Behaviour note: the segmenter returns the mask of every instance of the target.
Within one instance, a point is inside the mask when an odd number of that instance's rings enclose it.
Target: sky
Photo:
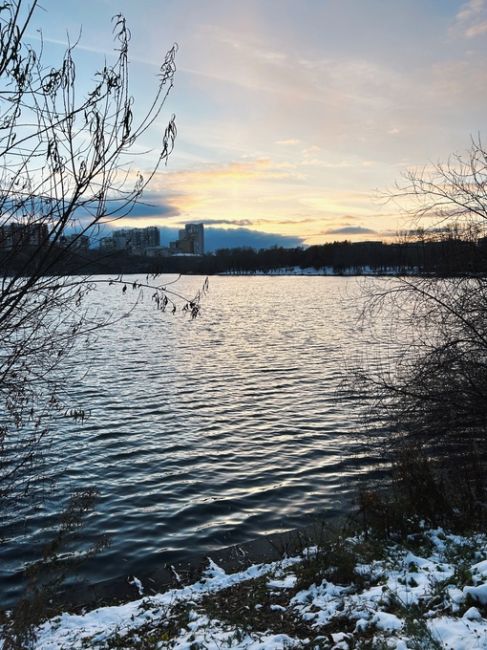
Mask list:
[[[144,203],[119,225],[176,228],[188,222],[203,222],[206,227],[242,233],[283,245],[318,244],[336,240],[388,240],[404,227],[399,206],[383,198],[407,169],[427,167],[469,147],[470,139],[485,131],[487,96],[487,0],[244,0],[82,0],[44,0],[28,33],[33,44],[42,30],[45,62],[59,59],[65,44],[81,35],[76,55],[77,77],[82,89],[113,50],[111,16],[123,12],[132,34],[130,46],[131,75],[136,115],[142,115],[157,85],[157,74],[166,51],[176,42],[178,46],[176,79],[164,113],[146,136],[134,165],[148,170],[156,156],[145,150],[156,150],[167,121],[174,112],[178,131],[176,146],[166,166],[157,173],[144,197]]]

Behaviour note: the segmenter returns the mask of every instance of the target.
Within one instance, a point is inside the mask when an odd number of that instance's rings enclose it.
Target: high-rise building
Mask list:
[[[152,226],[145,228],[119,229],[114,231],[112,237],[114,249],[120,251],[126,251],[132,254],[144,255],[147,249],[159,246],[160,242],[160,233],[157,227]],[[105,243],[104,248],[108,248],[108,243]]]
[[[114,249],[118,251],[125,250],[129,249],[130,243],[130,229],[118,229],[113,232],[112,238]]]
[[[179,237],[177,241],[170,243],[170,248],[173,253],[200,255],[204,254],[204,224],[191,224],[186,224],[184,229],[179,230]]]
[[[186,233],[186,237],[192,241],[193,249],[193,253],[197,255],[204,255],[204,224],[186,224],[185,229]]]
[[[49,232],[47,224],[43,223],[24,223],[16,222],[9,224],[0,226],[0,250],[13,250],[17,251],[26,248],[37,248],[48,243],[49,237]]]
[[[80,233],[71,233],[73,234],[61,236],[59,243],[64,247],[76,252],[81,253],[87,253],[89,249],[90,240],[88,236]]]

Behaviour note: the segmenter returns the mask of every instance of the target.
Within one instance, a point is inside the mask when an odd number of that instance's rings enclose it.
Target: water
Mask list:
[[[91,542],[101,534],[111,535],[111,546],[85,564],[81,573],[89,582],[125,574],[149,571],[163,563],[267,534],[305,525],[318,518],[334,516],[351,506],[358,476],[371,471],[371,461],[361,452],[356,433],[361,401],[338,399],[337,390],[344,377],[352,368],[365,340],[357,333],[356,308],[360,288],[355,278],[311,277],[211,277],[210,290],[204,300],[202,314],[195,320],[156,312],[148,290],[131,312],[137,294],[103,286],[89,299],[99,315],[131,313],[100,333],[71,362],[71,402],[91,412],[85,423],[58,421],[47,463],[60,477],[40,511],[31,514],[25,528],[17,525],[17,541],[0,549],[2,597],[6,601],[18,592],[19,578],[11,573],[13,567],[36,558],[45,528],[51,525],[60,500],[72,490],[95,485],[101,496],[83,531],[83,542]],[[185,277],[174,288],[188,295],[203,283],[203,278]]]

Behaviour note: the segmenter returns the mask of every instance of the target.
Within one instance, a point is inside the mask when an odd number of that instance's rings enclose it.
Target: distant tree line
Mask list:
[[[181,273],[210,275],[223,273],[238,274],[270,273],[283,269],[302,269],[309,268],[337,274],[397,274],[420,273],[440,275],[452,275],[470,273],[483,273],[487,271],[487,238],[463,232],[461,237],[453,228],[436,233],[418,231],[392,243],[343,241],[305,247],[287,248],[279,247],[257,250],[247,247],[223,249],[201,256],[148,257],[119,251],[106,252],[99,250],[79,251],[71,247],[60,256],[52,249],[53,260],[52,271],[59,274],[88,273]],[[29,262],[33,259],[28,246],[24,246],[15,256],[0,254],[0,268],[10,271],[22,269],[25,273],[29,271]]]
[[[205,274],[225,273],[247,273],[270,272],[285,268],[300,268],[325,269],[336,274],[347,273],[398,273],[419,272],[447,274],[487,270],[487,240],[458,239],[450,236],[430,237],[415,235],[413,239],[393,243],[373,242],[356,242],[344,241],[306,247],[290,248],[277,247],[256,251],[250,248],[225,249],[204,257],[199,263],[201,272]]]

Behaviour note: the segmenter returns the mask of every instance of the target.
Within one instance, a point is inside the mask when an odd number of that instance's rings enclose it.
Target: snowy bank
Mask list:
[[[447,648],[457,650],[487,649],[487,538],[484,534],[465,537],[448,534],[438,529],[411,535],[402,543],[380,542],[359,537],[338,538],[327,547],[313,547],[294,557],[264,564],[255,564],[237,573],[227,573],[210,559],[204,575],[194,584],[116,606],[100,608],[80,614],[63,614],[39,626],[34,647],[40,650],[68,650],[80,648],[172,648],[183,649],[232,647],[245,649],[326,648],[341,650],[356,648],[394,648],[401,650],[420,648]]]
[[[225,271],[217,274],[221,276],[291,276],[391,276],[414,275],[419,274],[419,269],[415,267],[406,268],[400,267],[385,267],[379,268],[367,266],[347,267],[338,270],[331,266],[321,267],[322,268],[293,266],[265,270],[245,271],[241,270],[235,271]]]

